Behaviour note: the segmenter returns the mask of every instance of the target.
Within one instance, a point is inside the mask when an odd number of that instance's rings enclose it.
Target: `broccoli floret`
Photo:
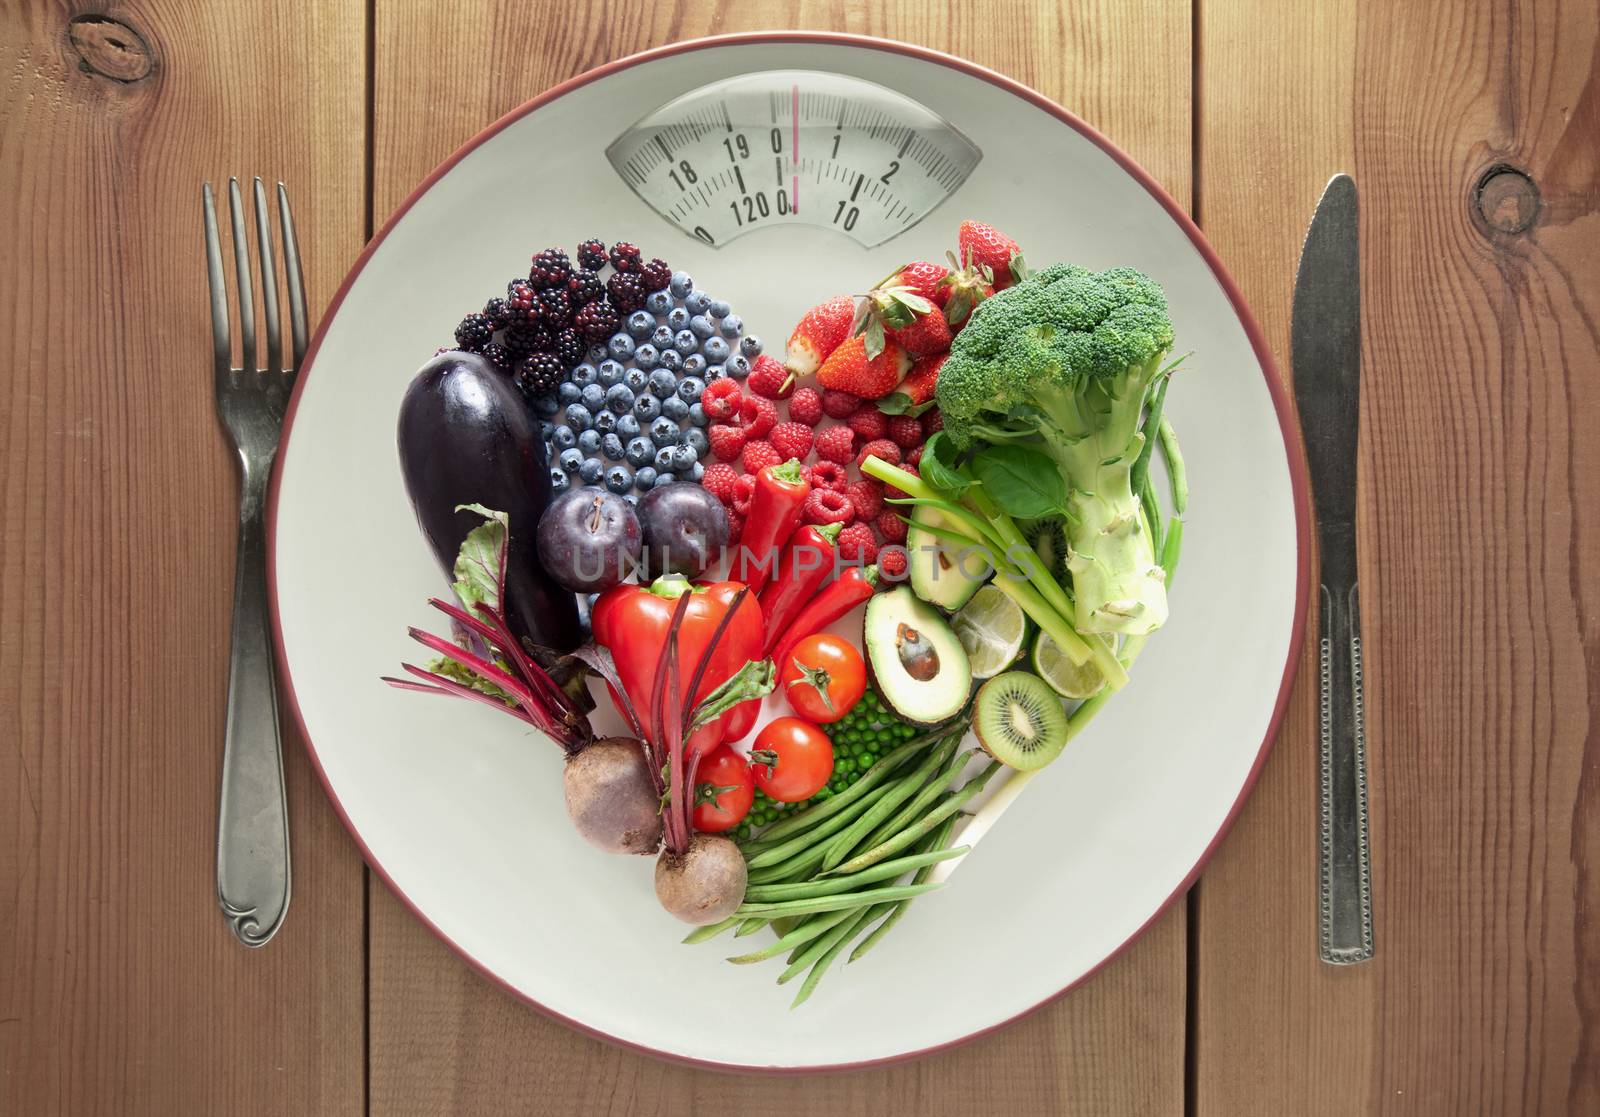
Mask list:
[[[1068,534],[1078,631],[1140,635],[1158,629],[1168,616],[1164,580],[1130,475],[1145,439],[1139,428],[1145,406],[1174,338],[1162,288],[1140,272],[1121,268],[1097,272],[1070,265],[1055,265],[982,302],[955,340],[937,381],[936,396],[948,437],[961,449],[976,443],[1035,442],[1056,461],[1068,483]]]

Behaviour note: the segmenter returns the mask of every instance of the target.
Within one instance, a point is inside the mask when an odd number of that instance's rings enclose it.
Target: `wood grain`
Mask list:
[[[1183,1105],[1185,917],[1180,904],[1119,960],[1081,990],[995,1037],[945,1055],[885,1070],[821,1078],[738,1077],[677,1067],[591,1041],[516,1004],[479,978],[428,933],[374,880],[370,885],[371,1104],[373,1113],[681,1113],[712,1111],[763,1114],[1177,1113]],[[551,85],[601,62],[651,46],[705,34],[765,28],[812,28],[875,34],[956,52],[1030,83],[1080,113],[1122,143],[1181,199],[1188,198],[1190,167],[1189,4],[1173,2],[942,4],[896,2],[867,5],[555,3],[519,6],[439,6],[415,0],[381,0],[376,6],[374,204],[381,218],[436,164],[489,121]]]
[[[1291,716],[1257,792],[1197,891],[1195,1110],[1201,1114],[1595,1113],[1600,1110],[1600,884],[1593,875],[1600,860],[1600,517],[1600,451],[1587,431],[1600,411],[1600,161],[1600,36],[1592,3],[1325,0],[1314,11],[1256,0],[1201,5],[1201,222],[1236,274],[1284,359],[1293,271],[1304,225],[1329,174],[1350,169],[1363,191],[1364,332],[1361,552],[1376,891],[1376,960],[1351,970],[1321,966],[1316,953],[1314,672],[1303,668]],[[1526,170],[1544,206],[1525,234],[1502,234],[1534,211],[1527,193],[1488,190],[1489,223],[1476,214],[1475,187],[1500,162]]]
[[[215,819],[225,697],[237,478],[213,405],[199,203],[200,180],[254,172],[289,183],[307,256],[307,281],[316,314],[361,241],[363,192],[363,6],[329,2],[277,19],[263,6],[199,0],[119,5],[69,31],[74,5],[37,3],[0,6],[0,499],[5,523],[0,532],[0,1114],[354,1113],[363,1109],[362,868],[291,735],[285,741],[295,862],[293,902],[283,932],[263,951],[246,951],[228,934],[214,898]]]

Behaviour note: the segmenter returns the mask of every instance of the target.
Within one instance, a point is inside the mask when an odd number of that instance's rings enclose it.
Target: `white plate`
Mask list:
[[[1147,175],[1090,128],[1035,93],[969,63],[898,44],[840,36],[761,34],[681,44],[614,63],[565,83],[497,122],[429,176],[360,257],[314,339],[286,426],[270,505],[270,577],[283,683],[329,795],[370,863],[407,906],[479,970],[518,996],[588,1032],[675,1058],[742,1068],[806,1069],[873,1063],[946,1047],[1006,1023],[1080,982],[1130,941],[1191,881],[1235,813],[1263,760],[1291,681],[1306,603],[1305,492],[1293,419],[1259,330],[1200,232]],[[1138,663],[1133,684],[1025,793],[945,891],[921,901],[871,956],[829,977],[800,1012],[770,966],[729,967],[720,945],[680,946],[684,929],[656,906],[648,860],[606,857],[581,844],[562,812],[558,750],[490,710],[389,690],[378,678],[417,653],[405,626],[438,623],[423,602],[442,585],[402,489],[393,431],[410,373],[538,247],[594,235],[634,239],[732,300],[750,329],[779,344],[802,309],[917,256],[940,259],[963,215],[991,219],[1023,243],[1031,261],[1139,267],[1166,286],[1181,350],[1193,350],[1167,402],[1184,443],[1193,493],[1171,620]],[[985,151],[971,179],[925,222],[875,251],[811,228],[771,230],[713,251],[663,224],[608,168],[604,145],[654,105],[717,77],[795,67],[851,73],[897,89],[939,111]],[[1039,948],[1014,950],[1019,930]]]

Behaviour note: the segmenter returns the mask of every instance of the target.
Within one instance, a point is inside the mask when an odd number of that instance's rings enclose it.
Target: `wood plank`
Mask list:
[[[1088,986],[996,1037],[946,1055],[891,1069],[822,1078],[781,1079],[727,1076],[668,1065],[584,1038],[518,1005],[471,973],[375,881],[371,883],[371,1098],[374,1113],[475,1113],[511,1109],[543,1113],[677,1113],[720,1109],[743,1113],[1176,1113],[1183,1107],[1185,916],[1181,905]],[[1120,2],[929,6],[909,3],[846,5],[757,3],[711,7],[687,4],[559,3],[494,9],[384,0],[376,9],[375,211],[385,214],[441,159],[493,118],[550,85],[602,62],[647,47],[703,34],[770,27],[817,28],[887,36],[956,52],[1024,80],[1079,112],[1123,144],[1181,199],[1189,197],[1189,4]],[[482,38],[458,33],[466,25],[492,29],[489,57],[482,55]]]
[[[1377,959],[1355,969],[1326,968],[1316,958],[1315,674],[1308,656],[1286,728],[1252,802],[1197,891],[1197,1113],[1591,1113],[1600,1111],[1600,928],[1591,913],[1600,896],[1600,794],[1597,790],[1600,602],[1600,451],[1585,431],[1600,411],[1600,264],[1593,249],[1600,231],[1600,37],[1592,4],[1323,1],[1313,11],[1261,1],[1199,6],[1201,221],[1262,318],[1277,354],[1286,358],[1292,278],[1305,223],[1329,174],[1351,169],[1362,190],[1365,317],[1361,548],[1373,823]],[[1526,169],[1544,203],[1528,232],[1489,232],[1474,211],[1475,184],[1500,161]],[[1514,178],[1495,184],[1485,208],[1508,229],[1518,217]]]
[[[215,826],[231,608],[237,473],[214,412],[199,202],[200,180],[255,172],[290,184],[316,314],[362,241],[364,163],[364,17],[361,3],[341,0],[281,21],[263,6],[210,2],[114,6],[126,24],[89,21],[74,29],[92,66],[83,69],[67,28],[71,4],[7,4],[0,12],[0,260],[0,463],[0,953],[0,1113],[355,1113],[363,1108],[363,869],[292,737],[285,741],[295,862],[293,902],[283,932],[263,951],[241,948],[227,931],[214,898]]]

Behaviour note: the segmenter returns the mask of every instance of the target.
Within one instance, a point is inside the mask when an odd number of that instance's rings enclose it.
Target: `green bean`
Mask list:
[[[899,786],[898,781],[886,784],[857,799],[844,810],[837,813],[817,826],[801,833],[786,841],[762,851],[747,859],[747,868],[756,869],[782,862],[849,824],[862,813],[868,811],[883,796]]]
[[[760,930],[771,921],[765,918],[744,918],[735,934],[735,938],[746,936]]]
[[[870,850],[892,835],[897,834],[914,820],[921,817],[939,797],[947,791],[951,782],[967,764],[971,754],[960,753],[950,758],[948,763],[940,772],[918,795],[891,818],[872,831],[858,847],[864,850]]]
[[[749,871],[747,884],[768,884],[793,880],[808,877],[820,865],[826,846],[819,843],[780,864]]]
[[[783,902],[742,905],[736,914],[746,918],[809,914],[840,910],[870,903],[887,902],[907,898],[943,887],[943,884],[926,884],[919,886],[895,886],[821,897]]]
[[[681,941],[685,944],[694,944],[711,940],[742,921],[740,917],[734,916],[717,923],[700,927],[694,930]]]
[[[852,916],[852,908],[837,912],[827,913],[806,921],[789,931],[769,946],[753,952],[728,958],[729,962],[736,964],[748,964],[776,956],[812,940],[840,922]]]
[[[923,819],[883,842],[822,875],[839,875],[864,869],[905,848],[931,832],[942,822],[956,813],[961,806],[978,794],[999,767],[998,761],[991,761],[980,774],[967,782],[962,788],[951,794]]]
[[[959,743],[959,737],[948,737],[937,745],[910,774],[887,785],[885,791],[870,808],[860,815],[828,844],[822,867],[828,870],[843,860],[865,835],[873,830],[907,800],[919,794],[933,774],[945,764]]]
[[[762,844],[804,830],[848,806],[857,798],[869,791],[884,779],[910,755],[950,733],[949,726],[919,736],[907,741],[877,761],[858,779],[843,791],[775,823],[761,837]]]
[[[846,963],[852,963],[866,954],[893,926],[903,915],[910,904],[911,900],[903,900],[894,904],[887,917],[865,938],[856,946]],[[943,848],[950,837],[956,821],[953,816],[945,821],[926,844],[930,853],[953,855],[970,849],[965,845],[949,851]],[[932,870],[933,862],[929,861],[912,879],[913,884],[923,884]]]
[[[755,903],[801,899],[850,891],[860,885],[895,878],[911,870],[956,857],[967,851],[968,847],[963,846],[956,849],[934,849],[883,862],[857,874],[814,881],[754,886],[747,889],[745,901]]]
[[[1181,516],[1186,510],[1188,491],[1186,468],[1175,431],[1169,419],[1163,416],[1159,424],[1158,432],[1169,478],[1169,487],[1175,512]]]
[[[785,984],[803,971],[836,946],[849,935],[862,916],[870,907],[864,906],[845,910],[845,918],[835,925],[823,936],[810,944],[793,958],[777,979],[778,984]]]
[[[882,909],[894,905],[876,905],[861,914],[850,926],[849,931],[838,939],[816,962],[807,976],[791,1005],[791,1011],[808,999],[837,956],[861,928],[867,925],[880,914]]]

